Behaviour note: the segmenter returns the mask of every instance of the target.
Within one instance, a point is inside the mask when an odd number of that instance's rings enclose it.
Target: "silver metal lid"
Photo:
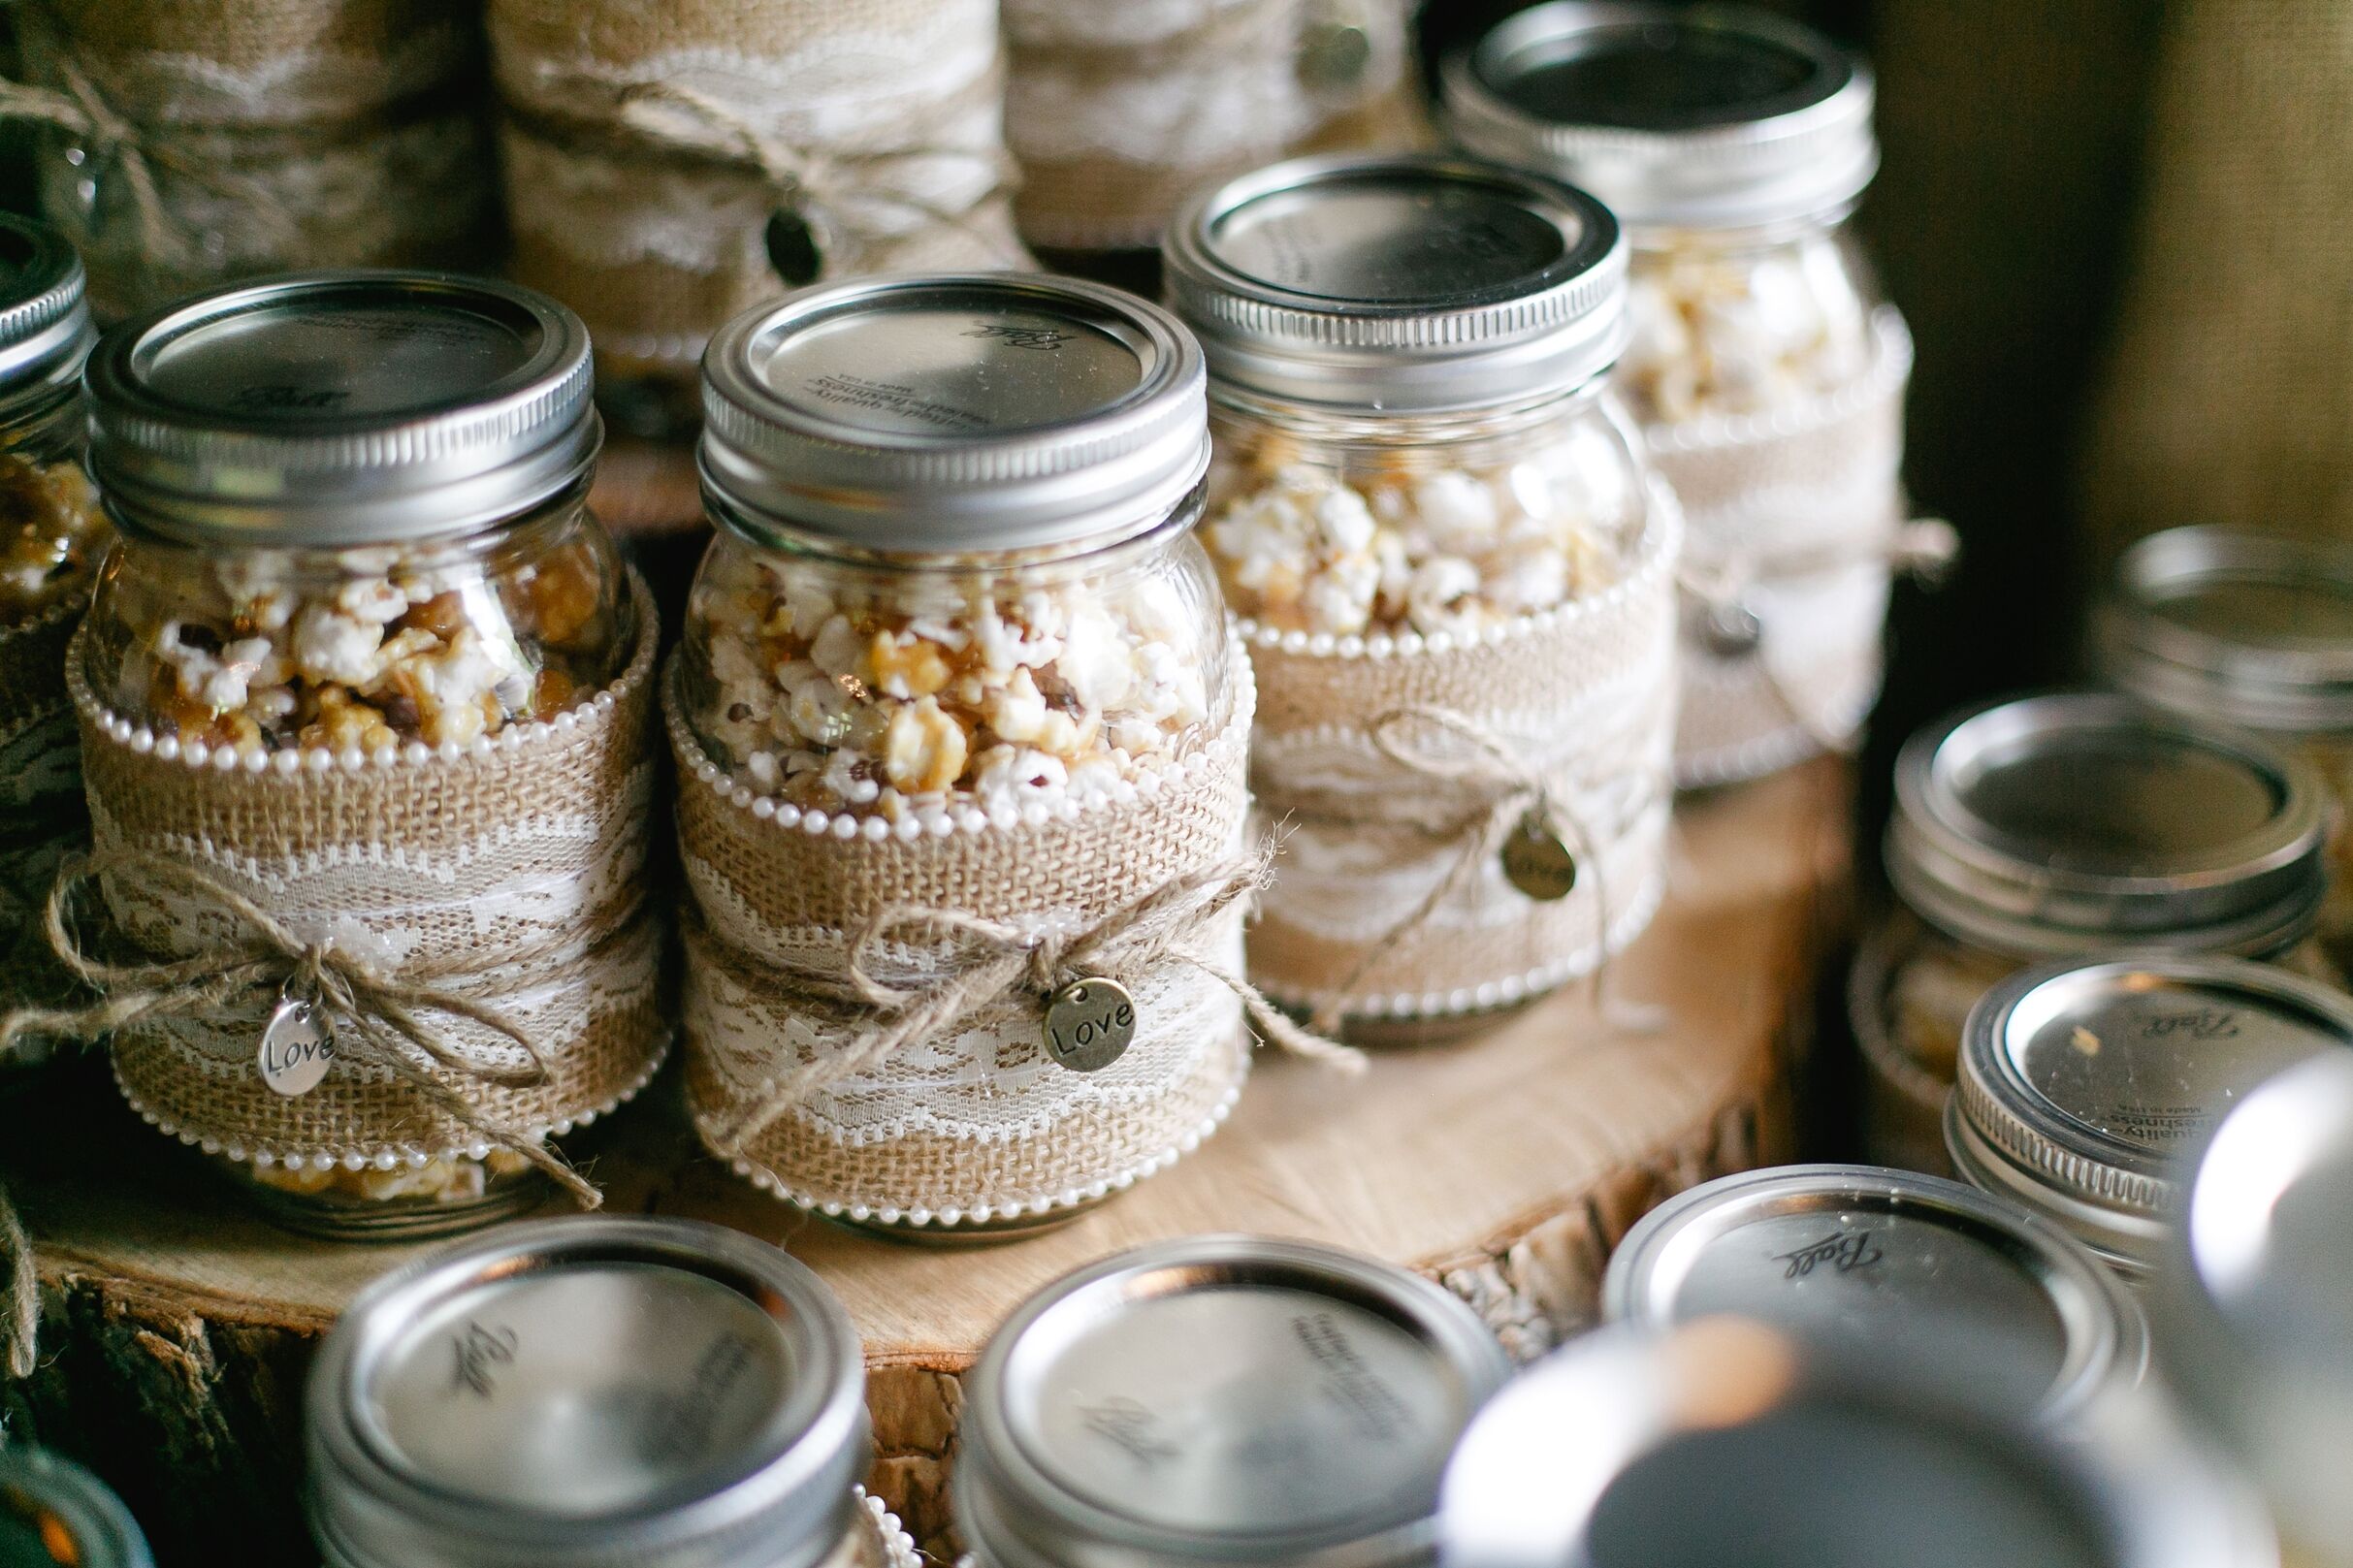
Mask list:
[[[814,1273],[774,1247],[722,1227],[681,1220],[592,1217],[515,1226],[386,1276],[355,1299],[320,1351],[307,1391],[308,1503],[313,1530],[332,1568],[811,1568],[836,1547],[855,1517],[854,1489],[871,1457],[860,1348],[845,1310]]]
[[[1879,153],[1872,128],[1874,81],[1863,62],[1812,30],[1746,6],[1555,2],[1511,16],[1440,66],[1442,99],[1456,140],[1483,156],[1555,176],[1594,192],[1629,227],[1739,228],[1840,214],[1857,199],[1878,170]]]
[[[1169,298],[1199,336],[1220,386],[1288,400],[1386,411],[1438,411],[1537,398],[1581,387],[1613,365],[1626,342],[1624,245],[1615,217],[1586,193],[1494,165],[1435,156],[1337,155],[1282,162],[1195,193],[1171,222],[1164,250]]]
[[[1998,985],[1973,1008],[1963,1033],[1956,1094],[1948,1110],[1948,1136],[1956,1167],[1974,1185],[2012,1197],[2062,1224],[2106,1259],[2131,1272],[2143,1271],[2163,1243],[2180,1158],[2242,1095],[2272,1075],[2309,1057],[2353,1046],[2353,998],[2272,966],[2157,950],[2028,971]]]
[[[44,1449],[0,1443],[0,1563],[15,1568],[52,1563],[70,1568],[152,1568],[153,1560],[144,1535],[117,1496],[90,1471]]]
[[[703,360],[705,428],[698,454],[705,491],[725,518],[758,534],[765,528],[865,551],[934,554],[1044,548],[1138,534],[1163,523],[1200,480],[1209,463],[1204,374],[1199,346],[1166,310],[1112,288],[1059,276],[980,274],[872,278],[809,289],[738,316],[714,337]]]
[[[495,280],[426,272],[345,271],[296,274],[210,291],[116,325],[102,337],[87,366],[92,472],[113,510],[135,526],[204,544],[330,548],[417,540],[467,532],[527,512],[587,475],[601,441],[591,400],[589,340],[579,318],[544,295]]]
[[[2139,542],[2120,558],[2097,623],[2097,648],[2104,673],[2114,685],[2166,707],[2268,730],[2353,730],[2353,548],[2325,541],[2241,532],[2216,528],[2190,528],[2158,533]]]
[[[1474,1410],[1504,1382],[1509,1367],[1491,1334],[1464,1303],[1428,1282],[1387,1265],[1321,1246],[1239,1236],[1208,1236],[1153,1245],[1112,1258],[1060,1281],[1025,1303],[995,1336],[966,1385],[961,1456],[951,1479],[964,1540],[992,1568],[1130,1568],[1176,1563],[1383,1566],[1428,1557],[1439,1479],[1449,1452]]]
[[[2353,1489],[2346,1486],[2345,1457],[2353,1453],[2353,1056],[2333,1052],[2290,1070],[2250,1092],[2218,1127],[2187,1184],[2185,1222],[2169,1240],[2163,1282],[2152,1297],[2165,1336],[2166,1371],[2173,1388],[2238,1452],[2272,1497],[2286,1531],[2330,1564],[2353,1564]]]
[[[2026,959],[2070,956],[2137,942],[2248,956],[2278,952],[2310,932],[2324,888],[2325,796],[2311,766],[2237,728],[2154,709],[2128,697],[2081,692],[2040,695],[1996,704],[1931,725],[1912,737],[1899,753],[1885,862],[1893,889],[1915,912],[1960,940]]]
[[[1816,1165],[1758,1170],[1706,1183],[1663,1203],[1628,1232],[1609,1264],[1600,1295],[1604,1318],[1663,1329],[1724,1312],[1765,1323],[1813,1345],[1899,1365],[1958,1352],[1988,1368],[1987,1397],[2023,1412],[2063,1419],[2111,1381],[2137,1382],[2146,1365],[2146,1330],[2141,1308],[2090,1253],[2060,1229],[2013,1204],[1950,1180],[1879,1167]]]
[[[85,299],[85,273],[77,254],[62,235],[43,222],[0,212],[0,414],[23,402],[50,398],[70,388],[95,336]]]
[[[2276,1568],[2276,1546],[2258,1507],[2180,1435],[2150,1393],[2111,1387],[2063,1425],[2027,1423],[1977,1399],[1972,1383],[1986,1367],[1961,1351],[1909,1368],[1842,1359],[1751,1321],[1715,1317],[1656,1336],[1620,1324],[1586,1336],[1524,1375],[1488,1405],[1467,1433],[1444,1481],[1442,1563],[1455,1568],[1885,1568],[1893,1563],[1976,1568]]]

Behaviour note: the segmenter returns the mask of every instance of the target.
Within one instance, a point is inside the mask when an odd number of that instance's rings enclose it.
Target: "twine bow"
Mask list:
[[[734,1153],[790,1107],[828,1085],[854,1075],[915,1041],[948,1035],[975,1011],[1001,999],[1015,999],[1043,1014],[1045,999],[1068,983],[1092,977],[1134,978],[1168,961],[1186,963],[1236,994],[1260,1037],[1287,1050],[1353,1073],[1366,1066],[1361,1053],[1298,1026],[1244,978],[1194,950],[1192,941],[1220,915],[1262,891],[1270,880],[1273,846],[1270,840],[1253,852],[1171,880],[1083,928],[1067,934],[1042,934],[967,912],[907,904],[884,905],[858,930],[848,949],[849,983],[829,997],[818,983],[797,981],[795,998],[831,1006],[852,1023],[849,1044],[784,1081],[716,1136],[723,1152]],[[870,966],[882,944],[895,940],[950,944],[937,973],[919,983],[898,986],[877,978]]]
[[[790,209],[828,233],[877,244],[899,238],[859,213],[867,205],[892,208],[965,235],[1011,266],[1027,266],[1029,260],[1001,236],[977,225],[970,214],[1012,191],[1017,177],[1014,163],[1001,149],[937,144],[915,144],[839,152],[783,142],[720,99],[680,82],[657,80],[623,89],[618,117],[631,133],[661,147],[751,164],[769,187],[780,209]],[[923,159],[964,159],[979,165],[988,175],[988,185],[959,210],[870,177],[876,171]],[[821,272],[825,262],[822,233],[819,235]]]
[[[166,134],[150,135],[114,107],[66,48],[67,30],[41,6],[20,3],[13,7],[27,37],[38,30],[48,46],[48,56],[65,86],[63,91],[0,79],[0,119],[23,119],[50,125],[86,141],[97,158],[113,160],[129,190],[140,231],[141,250],[149,262],[182,269],[195,259],[197,248],[170,212],[157,175],[158,168],[241,204],[241,218],[262,232],[273,249],[289,248],[299,229],[292,215],[259,183],[185,149]]]
[[[1337,1028],[1346,1009],[1346,999],[1374,968],[1467,886],[1484,864],[1499,855],[1507,837],[1531,816],[1567,840],[1580,877],[1593,883],[1596,956],[1592,977],[1593,1008],[1607,1021],[1637,1032],[1658,1028],[1660,1020],[1649,1010],[1613,1012],[1603,979],[1609,957],[1609,902],[1596,837],[1505,738],[1457,710],[1430,704],[1410,704],[1382,713],[1368,727],[1372,745],[1393,762],[1432,783],[1462,787],[1483,798],[1475,812],[1437,834],[1460,843],[1458,855],[1419,903],[1371,944],[1310,1017],[1310,1028],[1327,1031]],[[1446,752],[1431,750],[1411,731],[1413,726],[1450,736],[1462,745]]]
[[[43,908],[43,926],[53,957],[100,999],[79,1008],[17,1007],[0,1022],[0,1056],[26,1036],[44,1035],[89,1042],[146,1019],[186,1018],[242,1028],[281,996],[307,996],[333,1022],[337,1053],[387,1072],[463,1126],[544,1171],[588,1209],[602,1201],[597,1191],[542,1142],[498,1121],[441,1075],[488,1087],[527,1087],[546,1083],[551,1072],[545,1056],[522,1027],[495,1008],[426,981],[393,979],[333,943],[306,940],[229,883],[180,859],[138,848],[111,848],[67,860]],[[238,938],[187,958],[116,963],[91,953],[82,944],[72,911],[75,894],[84,884],[111,873],[143,879],[150,886],[176,884],[238,927]],[[421,1015],[429,1010],[467,1019],[512,1040],[529,1064],[510,1068],[481,1063],[463,1053]]]

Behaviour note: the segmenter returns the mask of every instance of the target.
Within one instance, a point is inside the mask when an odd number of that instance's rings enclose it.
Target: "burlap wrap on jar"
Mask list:
[[[113,0],[40,0],[14,5],[24,82],[0,85],[0,112],[54,127],[40,169],[43,211],[78,247],[88,270],[91,306],[102,319],[117,317],[208,285],[247,275],[334,265],[482,267],[490,249],[496,201],[485,113],[478,7],[465,0],[187,0],[135,4]]]
[[[258,772],[152,734],[102,710],[81,673],[78,646],[69,671],[80,722],[96,859],[156,851],[255,903],[307,943],[328,944],[389,982],[428,986],[499,1011],[534,1043],[549,1069],[543,1081],[518,1085],[479,1075],[529,1069],[529,1056],[510,1039],[471,1018],[425,1005],[412,1010],[468,1071],[454,1071],[337,1018],[335,1057],[317,1085],[291,1098],[268,1086],[256,1063],[271,998],[197,1016],[166,1009],[113,1034],[113,1072],[128,1102],[160,1129],[234,1160],[282,1164],[326,1157],[389,1169],[403,1160],[454,1157],[503,1137],[536,1141],[612,1109],[645,1085],[668,1045],[660,983],[665,930],[645,877],[655,775],[650,686],[658,629],[650,591],[632,579],[637,639],[626,671],[610,688],[548,722],[518,723],[465,750],[380,752],[352,768],[325,750],[277,752]],[[98,876],[113,935],[142,952],[175,959],[218,952],[224,966],[252,952],[257,934],[215,893],[134,862]],[[395,1052],[408,1069],[466,1103],[469,1115],[385,1065]]]
[[[1228,901],[1137,961],[1107,966],[1135,1000],[1134,1040],[1112,1065],[1088,1072],[1059,1066],[1043,1043],[1040,998],[1024,989],[992,995],[939,1029],[847,1073],[829,1073],[877,1015],[853,1002],[857,935],[889,910],[949,911],[1026,934],[1115,930],[1144,899],[1190,880],[1221,876],[1242,856],[1247,816],[1246,755],[1255,697],[1243,667],[1229,717],[1197,750],[1103,803],[1006,824],[968,810],[947,834],[905,836],[817,813],[791,820],[714,768],[684,727],[674,688],[666,693],[671,742],[680,767],[679,836],[692,902],[682,914],[687,952],[684,1014],[690,1108],[705,1142],[753,1181],[797,1204],[856,1221],[952,1226],[1035,1216],[1101,1198],[1173,1163],[1226,1118],[1249,1071],[1249,1040],[1232,976],[1240,975],[1246,899]],[[907,922],[908,938],[866,943],[875,979],[918,991],[943,983],[974,956],[973,944]]]
[[[81,602],[57,604],[28,624],[0,630],[0,994],[15,999],[56,994],[63,977],[38,940],[38,898],[53,879],[63,854],[87,840],[74,713],[64,678],[66,648],[82,616]],[[13,1058],[18,1064],[47,1054],[43,1041],[18,1040]]]
[[[1425,1018],[1516,1004],[1591,971],[1645,929],[1662,895],[1676,692],[1676,565],[1683,528],[1671,495],[1654,479],[1642,534],[1615,586],[1467,642],[1438,637],[1319,647],[1300,633],[1250,634],[1263,698],[1253,744],[1252,783],[1263,825],[1284,835],[1279,873],[1249,937],[1252,979],[1272,998],[1331,1023],[1340,1018]],[[1578,873],[1566,895],[1543,901],[1519,891],[1503,870],[1502,840],[1534,812],[1575,858]]]
[[[746,307],[810,281],[882,272],[962,271],[1031,266],[1014,234],[1007,198],[1012,169],[1002,144],[1002,72],[994,0],[782,0],[755,7],[725,0],[490,0],[489,32],[500,97],[513,276],[556,296],[584,317],[607,371],[691,377],[711,332]]]
[[[1192,187],[1299,152],[1413,146],[1429,137],[1410,67],[1406,5],[1392,0],[1003,0],[1012,74],[1007,92],[1007,136],[1023,174],[1015,208],[1022,235],[1034,246],[1087,251],[1152,247],[1171,209]]]
[[[1900,565],[1934,565],[1941,551],[1941,524],[1908,528],[1901,482],[1903,399],[1913,359],[1911,338],[1895,311],[1884,307],[1873,317],[1874,350],[1867,372],[1846,388],[1757,415],[1705,416],[1646,431],[1650,458],[1683,502],[1688,528],[1681,717],[1675,741],[1675,780],[1683,787],[1707,786],[1764,775],[1817,752],[1850,750],[1881,686],[1885,621],[1892,574]]]

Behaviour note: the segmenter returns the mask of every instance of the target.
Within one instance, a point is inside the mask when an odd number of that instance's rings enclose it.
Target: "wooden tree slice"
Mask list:
[[[667,1083],[583,1145],[612,1208],[712,1218],[781,1243],[818,1269],[842,1296],[865,1338],[880,1456],[872,1483],[930,1549],[949,1544],[943,1484],[964,1370],[1013,1305],[1051,1278],[1114,1250],[1171,1235],[1232,1230],[1325,1240],[1422,1269],[1469,1300],[1523,1359],[1589,1323],[1599,1272],[1614,1242],[1652,1203],[1697,1181],[1786,1156],[1789,1046],[1808,1034],[1815,967],[1844,912],[1848,771],[1821,762],[1684,808],[1671,895],[1653,931],[1607,976],[1615,1003],[1660,1008],[1661,1026],[1648,1033],[1604,1022],[1584,988],[1559,995],[1465,1046],[1382,1054],[1363,1079],[1266,1054],[1230,1125],[1196,1155],[1069,1227],[992,1248],[942,1252],[876,1239],[814,1221],[758,1194],[694,1146]],[[276,1231],[245,1210],[194,1158],[129,1119],[96,1079],[18,1101],[0,1121],[0,1157],[34,1237],[46,1306],[41,1367],[26,1383],[0,1386],[0,1413],[14,1430],[80,1457],[115,1484],[154,1536],[166,1564],[207,1562],[228,1541],[256,1568],[315,1562],[298,1516],[300,1393],[306,1351],[359,1287],[418,1249],[322,1245]]]

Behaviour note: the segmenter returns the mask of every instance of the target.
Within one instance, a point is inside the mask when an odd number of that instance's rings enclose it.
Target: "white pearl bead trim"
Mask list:
[[[825,1218],[866,1224],[945,1230],[1080,1207],[1130,1188],[1138,1181],[1168,1168],[1192,1152],[1229,1117],[1240,1097],[1242,1085],[1237,1082],[1197,1127],[1167,1150],[1114,1175],[1058,1193],[1009,1200],[971,1200],[938,1207],[881,1205],[820,1199],[784,1181],[769,1169],[744,1157],[730,1162],[734,1172],[770,1196]]]
[[[1604,957],[1619,954],[1650,925],[1663,900],[1664,878],[1653,876],[1612,925],[1602,949],[1589,944],[1552,963],[1494,980],[1438,991],[1356,996],[1329,991],[1291,991],[1259,978],[1260,990],[1287,1010],[1309,1012],[1330,1002],[1338,1002],[1347,1014],[1385,1018],[1414,1018],[1456,1015],[1529,1002],[1591,973]]]
[[[1641,544],[1625,576],[1600,592],[1490,625],[1469,634],[1402,632],[1341,635],[1278,629],[1245,617],[1237,623],[1240,633],[1253,649],[1314,657],[1379,660],[1417,657],[1515,642],[1606,614],[1656,590],[1660,578],[1670,570],[1681,553],[1684,514],[1670,488],[1654,473],[1645,484],[1650,512]]]
[[[271,752],[258,748],[232,749],[162,734],[102,706],[88,687],[81,656],[86,630],[78,631],[66,656],[66,677],[74,707],[89,727],[133,753],[201,769],[292,778],[301,773],[324,774],[336,767],[354,774],[370,768],[421,767],[493,758],[500,752],[568,742],[605,722],[622,697],[630,695],[649,679],[660,632],[651,592],[632,566],[629,581],[636,607],[637,643],[622,675],[611,685],[547,720],[511,723],[496,734],[477,737],[467,746],[449,741],[432,748],[419,741],[364,752],[354,746],[332,752],[324,748],[299,747]]]
[[[1676,756],[1673,781],[1678,790],[1699,789],[1745,782],[1777,773],[1824,751],[1821,741],[1813,730],[1801,724],[1789,724],[1738,744]],[[1866,719],[1880,692],[1877,681],[1830,725],[1830,732],[1853,741],[1859,737]]]
[[[1900,391],[1913,368],[1913,340],[1898,312],[1888,306],[1875,312],[1872,324],[1875,345],[1871,367],[1858,379],[1830,393],[1806,398],[1770,409],[1740,415],[1704,414],[1686,421],[1646,425],[1643,437],[1651,452],[1682,455],[1747,445],[1758,445],[1806,434],[1848,418]]]
[[[483,1161],[494,1146],[485,1140],[435,1149],[409,1144],[372,1144],[333,1149],[260,1147],[206,1136],[169,1121],[147,1106],[123,1081],[118,1070],[114,1074],[116,1087],[131,1109],[155,1130],[206,1154],[263,1168],[281,1166],[289,1169],[392,1170],[400,1168],[421,1169],[435,1161]],[[657,1073],[672,1047],[674,1037],[665,1037],[643,1072],[607,1102],[567,1118],[524,1130],[535,1141],[564,1136],[609,1114],[637,1096]]]
[[[677,692],[676,656],[664,681],[663,716],[674,756],[681,770],[727,805],[779,828],[844,841],[915,843],[924,838],[1045,827],[1052,821],[1074,822],[1089,812],[1129,807],[1231,764],[1247,745],[1256,705],[1255,674],[1247,657],[1235,660],[1235,685],[1229,719],[1206,744],[1188,755],[1148,763],[1136,777],[1085,796],[1064,793],[1040,798],[1016,812],[1003,807],[988,811],[968,802],[926,808],[894,823],[884,817],[808,808],[757,794],[710,760],[685,721]]]
[[[866,1527],[872,1531],[881,1545],[886,1568],[920,1568],[921,1559],[913,1537],[905,1530],[901,1521],[885,1504],[881,1498],[868,1493],[862,1486],[853,1488],[866,1515]]]

